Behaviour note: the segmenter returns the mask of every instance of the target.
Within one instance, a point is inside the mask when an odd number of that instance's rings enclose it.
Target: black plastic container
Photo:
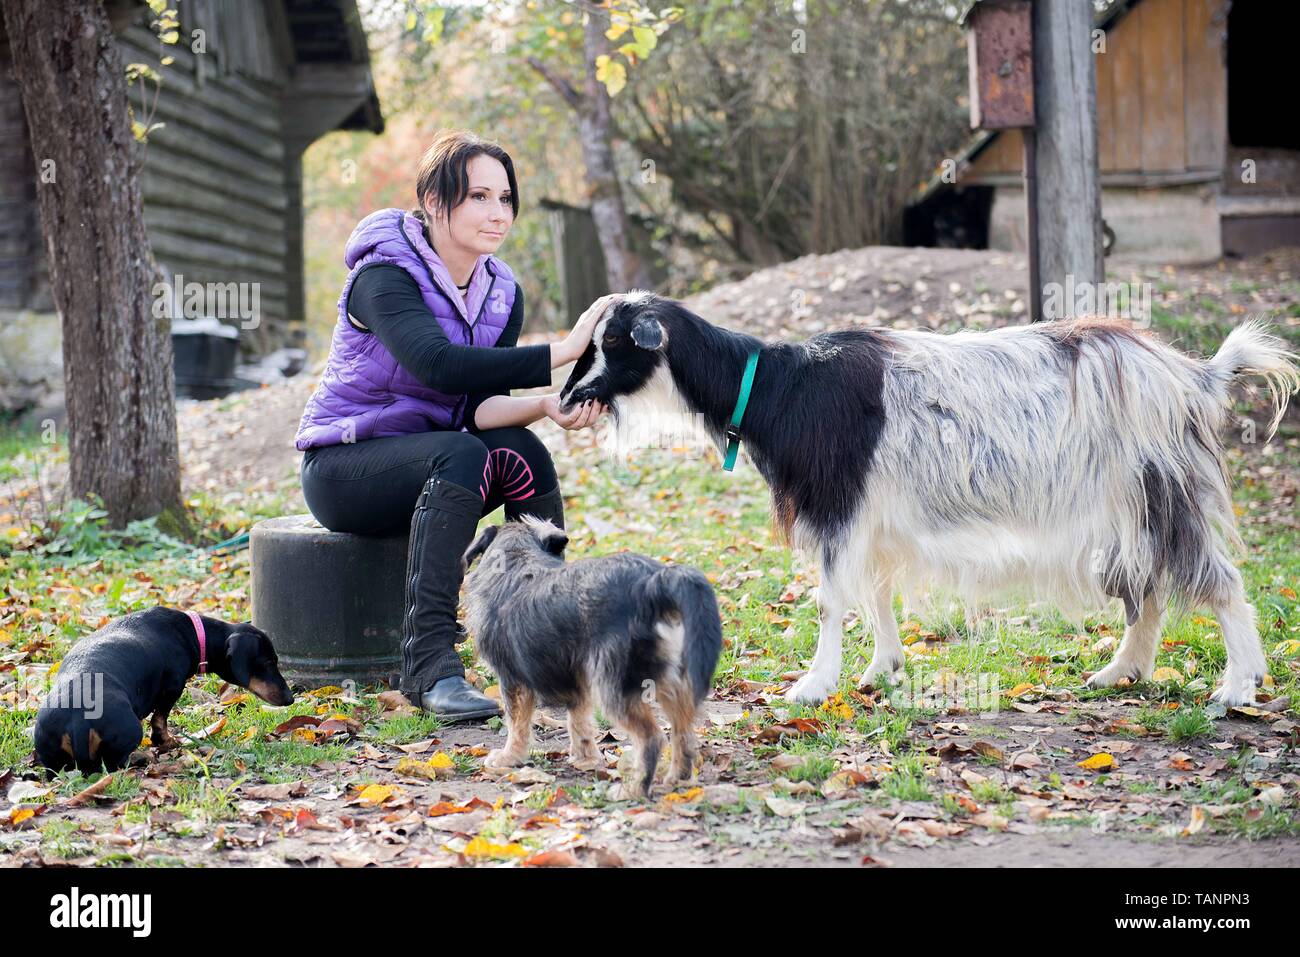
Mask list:
[[[237,328],[211,320],[199,320],[194,322],[174,323],[171,337],[174,357],[175,391],[178,396],[197,399],[219,398],[242,387],[235,374],[239,345]]]

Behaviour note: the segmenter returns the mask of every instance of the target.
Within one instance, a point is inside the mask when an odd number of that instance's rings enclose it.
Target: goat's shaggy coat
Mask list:
[[[509,767],[527,760],[534,703],[561,705],[569,710],[570,756],[575,766],[589,770],[599,765],[592,711],[594,701],[608,720],[628,730],[635,742],[641,770],[630,788],[648,794],[663,741],[651,704],[660,703],[672,724],[672,755],[669,784],[691,778],[697,749],[694,728],[699,705],[708,694],[722,643],[721,621],[712,586],[700,571],[686,566],[667,566],[644,556],[627,553],[566,563],[562,557],[568,536],[550,523],[526,514],[522,521],[486,528],[465,554],[466,566],[482,555],[481,563],[466,577],[468,628],[475,637],[476,649],[499,678],[509,735],[505,747],[486,756],[488,767]]]
[[[714,327],[676,303],[644,293],[629,294],[600,322],[561,395],[567,406],[594,398],[610,406],[622,437],[639,414],[697,413],[721,450],[748,353],[761,352],[742,432],[745,448],[771,489],[776,527],[795,545],[811,549],[821,562],[820,639],[811,670],[789,692],[794,700],[817,701],[836,690],[841,663],[841,619],[850,604],[861,605],[874,628],[876,646],[864,682],[896,672],[905,662],[891,605],[894,587],[946,586],[969,598],[1020,589],[1072,611],[1122,598],[1128,626],[1115,661],[1089,680],[1098,687],[1151,675],[1165,607],[1209,606],[1218,617],[1229,656],[1223,684],[1214,697],[1231,704],[1250,702],[1266,668],[1254,617],[1228,549],[1238,541],[1219,435],[1229,418],[1228,387],[1244,371],[1264,375],[1273,393],[1276,427],[1300,374],[1282,343],[1251,322],[1232,330],[1213,359],[1196,360],[1121,322],[1095,320],[1048,323],[950,335],[883,329],[831,332],[799,344],[773,343]]]

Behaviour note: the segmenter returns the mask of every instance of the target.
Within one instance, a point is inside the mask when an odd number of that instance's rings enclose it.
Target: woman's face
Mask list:
[[[496,252],[513,222],[510,185],[505,168],[501,162],[490,156],[479,154],[467,162],[469,186],[465,200],[451,211],[449,221],[436,213],[433,197],[426,200],[426,215],[436,247],[447,242],[477,256]]]

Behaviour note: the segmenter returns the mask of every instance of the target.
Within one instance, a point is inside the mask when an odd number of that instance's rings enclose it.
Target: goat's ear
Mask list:
[[[463,557],[463,566],[467,571],[469,566],[489,548],[500,530],[500,526],[492,525],[484,530],[466,552]]]
[[[637,320],[631,329],[631,337],[636,345],[647,350],[659,349],[663,342],[663,329],[658,320],[652,317],[647,317]]]

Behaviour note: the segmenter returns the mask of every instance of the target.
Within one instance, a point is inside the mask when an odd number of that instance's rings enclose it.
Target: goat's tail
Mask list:
[[[1222,344],[1214,357],[1206,361],[1207,368],[1221,383],[1226,397],[1228,385],[1237,377],[1244,374],[1258,374],[1265,379],[1271,395],[1274,413],[1269,430],[1269,437],[1276,431],[1292,394],[1300,391],[1300,357],[1288,350],[1284,341],[1268,332],[1266,324],[1258,320],[1249,320],[1231,331]]]
[[[722,647],[721,619],[713,588],[705,576],[696,569],[682,566],[670,566],[654,573],[645,582],[643,595],[650,620],[659,624],[659,635],[667,644],[669,653],[677,656],[677,662],[697,703],[707,697]],[[678,644],[675,632],[680,627],[680,647],[672,647]]]

